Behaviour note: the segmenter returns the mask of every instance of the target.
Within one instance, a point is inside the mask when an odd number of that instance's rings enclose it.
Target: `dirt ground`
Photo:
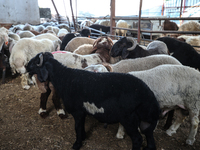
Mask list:
[[[40,101],[40,93],[37,87],[32,87],[28,90],[22,90],[20,82],[20,76],[15,77],[7,75],[6,83],[0,85],[0,149],[3,150],[70,150],[75,140],[74,120],[70,114],[68,118],[63,120],[58,117],[50,97],[48,102],[47,109],[49,112],[49,116],[45,119],[41,118],[38,113]],[[108,125],[107,129],[103,128],[104,124],[99,122],[90,116],[86,117],[86,122],[85,126],[87,135],[86,139],[83,143],[81,150],[130,150],[132,146],[130,138],[126,135],[124,139],[118,139],[115,137],[118,128],[118,124]],[[193,146],[186,145],[185,143],[189,130],[190,125],[187,119],[173,136],[169,137],[162,128],[164,124],[165,120],[161,120],[158,125],[155,131],[154,136],[156,141],[156,145],[158,150],[200,150],[200,137],[199,135],[200,131],[199,129],[196,137],[196,141]],[[146,145],[145,138],[142,146]]]

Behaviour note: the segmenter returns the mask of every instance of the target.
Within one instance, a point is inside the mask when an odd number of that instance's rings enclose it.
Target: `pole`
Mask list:
[[[142,0],[140,0],[139,14],[138,23],[138,30],[137,39],[138,43],[140,43],[140,39],[141,31],[139,30],[141,30],[140,26],[141,18],[141,14],[142,4]]]
[[[70,0],[70,5],[72,14],[72,18],[74,23],[74,27],[75,31],[77,31],[76,27],[76,23],[74,17],[72,5],[72,0]]]
[[[115,18],[114,20],[115,14],[115,0],[111,0],[110,7],[111,14],[110,21],[110,33],[111,35],[115,35],[115,29],[114,31],[113,27],[116,27]]]
[[[60,25],[60,16],[57,9],[53,0],[52,1],[53,5],[58,16],[58,22]]]

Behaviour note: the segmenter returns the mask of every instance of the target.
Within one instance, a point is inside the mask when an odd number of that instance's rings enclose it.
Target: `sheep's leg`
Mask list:
[[[199,110],[195,111],[193,110],[189,112],[190,119],[190,123],[191,122],[189,135],[186,141],[186,144],[191,145],[193,145],[194,141],[195,143],[195,138],[198,128],[199,120],[198,115],[199,117]]]
[[[76,140],[73,146],[73,149],[78,150],[79,150],[82,145],[82,141],[85,140],[86,135],[84,125],[85,127],[85,119],[86,115],[82,112],[74,112],[76,113],[72,113],[73,118],[74,116],[75,123],[76,139]]]
[[[164,128],[164,130],[170,129],[169,128],[172,124],[172,122],[174,114],[174,110],[172,110],[168,112],[168,114],[166,122],[163,128]]]
[[[147,142],[147,147],[146,147],[142,150],[156,150],[155,141],[153,136],[153,132],[156,127],[157,123],[157,121],[154,121],[154,122],[150,124],[151,123],[141,121],[140,125],[140,129],[141,133],[145,135]]]
[[[124,137],[125,131],[124,133],[124,128],[119,122],[119,126],[118,131],[116,135],[117,138],[119,139],[123,139]]]
[[[132,141],[132,150],[140,150],[141,144],[142,146],[142,141],[143,141],[142,137],[138,129],[138,123],[139,125],[138,116],[137,118],[136,114],[132,114],[132,115],[128,117],[124,117],[120,122],[125,129],[127,133],[130,137]]]
[[[52,91],[48,88],[46,93],[41,93],[40,100],[40,108],[38,112],[39,114],[42,118],[46,118],[48,116],[48,112],[46,110],[46,106],[48,98],[51,92]]]
[[[60,100],[60,97],[55,90],[53,91],[52,100],[53,101],[56,111],[57,109],[57,113],[61,119],[64,119],[68,117],[69,116],[65,114],[65,112],[62,108]]]
[[[186,116],[181,112],[181,109],[176,109],[177,118],[176,119],[174,122],[166,132],[169,136],[173,136],[171,135],[177,132],[176,131],[184,120]]]
[[[31,87],[28,85],[28,73],[24,74],[22,74],[21,77],[21,82],[22,88],[27,90]]]
[[[6,68],[7,67],[3,68],[2,79],[2,84],[6,83],[5,82],[5,76],[6,72]]]

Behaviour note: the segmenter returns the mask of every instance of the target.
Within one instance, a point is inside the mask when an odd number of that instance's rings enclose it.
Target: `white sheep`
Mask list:
[[[30,30],[28,31],[33,30],[35,29],[31,26],[33,25],[31,25],[27,23],[26,23],[23,28],[23,30]]]
[[[40,32],[44,30],[46,28],[42,25],[37,25],[33,26],[33,27],[35,31]]]
[[[178,31],[200,31],[200,23],[199,23],[195,21],[189,21],[185,23],[184,23],[179,27]]]
[[[108,26],[110,26],[110,21],[108,20],[100,20],[99,25]]]
[[[192,145],[195,141],[195,136],[197,132],[199,120],[200,100],[199,102],[200,91],[199,93],[200,85],[199,83],[200,79],[200,72],[190,67],[185,66],[181,65],[163,65],[149,70],[138,72],[131,72],[129,73],[143,80],[150,88],[154,93],[160,105],[160,108],[167,111],[177,108],[177,106],[180,108],[185,109],[190,112],[189,113],[191,126],[190,128],[190,132],[186,141],[187,144]],[[172,125],[166,132],[170,136],[175,133],[178,128],[183,121],[185,117],[179,112],[181,111],[177,111],[178,116],[177,117],[175,121]]]
[[[200,79],[200,75],[199,71],[187,66],[179,65],[166,65],[161,65],[151,69],[142,71],[133,71],[128,73],[133,75],[144,81],[150,88],[154,93],[159,103],[160,107],[163,111],[163,115],[169,111],[177,108],[176,114],[177,112],[177,117],[175,121],[172,125],[166,132],[170,136],[176,132],[180,125],[183,121],[185,117],[181,112],[180,109],[184,109],[189,111],[190,120],[191,126],[189,135],[186,141],[187,144],[192,145],[195,141],[195,137],[197,132],[199,120],[200,101],[199,100],[200,93],[199,91],[200,85],[199,81]],[[124,130],[121,124],[118,130],[117,136],[122,135],[121,137],[123,138]],[[106,71],[104,68],[100,71]]]
[[[57,34],[58,34],[60,29],[58,27],[54,26],[53,25],[53,30],[57,36]]]
[[[89,27],[89,26],[93,24],[93,22],[87,19],[86,19],[82,21],[80,25],[80,29],[85,29],[85,26]]]
[[[26,65],[32,57],[34,57],[37,53],[42,52],[50,52],[55,51],[58,46],[59,45],[57,41],[52,42],[51,40],[47,39],[43,39],[39,40],[30,38],[25,38],[21,39],[13,46],[11,54],[9,60],[10,66],[12,70],[13,74],[17,72],[21,74],[25,74],[26,73],[26,69],[25,67]],[[27,81],[26,77],[26,75],[22,75],[22,79],[23,78],[21,83],[23,88],[25,89],[29,89],[31,87],[27,84],[29,83],[25,83],[22,81]]]
[[[7,45],[8,45],[8,39],[9,41],[8,32],[9,32],[8,29],[4,28],[6,27],[1,27],[0,30],[0,52],[4,43]]]
[[[82,55],[76,54],[71,52],[65,51],[58,51],[54,53],[53,54],[54,58],[56,59],[64,65],[70,68],[82,69],[88,66],[93,64],[97,64],[102,63],[102,59],[96,54]]]
[[[91,54],[93,50],[93,45],[91,44],[82,44],[84,45],[80,45],[76,50],[75,49],[73,53],[80,54],[80,55],[84,55]]]
[[[192,46],[200,46],[200,36],[194,36],[184,35],[180,35],[182,36],[178,36],[177,39],[181,39],[182,38],[186,40],[184,41]],[[194,47],[195,50],[199,52],[200,52],[200,47]]]
[[[106,72],[105,69],[111,72],[127,73],[131,71],[136,71],[147,70],[155,67],[159,65],[166,64],[172,64],[181,65],[181,64],[178,60],[171,56],[167,55],[162,55],[162,54],[160,55],[153,55],[145,57],[133,59],[128,59],[122,60],[114,64],[109,64],[105,63],[96,65],[92,65],[85,68],[85,70],[97,72]]]
[[[21,38],[26,38],[35,37],[35,35],[31,32],[27,30],[23,31],[24,30],[17,30],[16,32],[20,37]]]
[[[42,34],[32,37],[34,39],[39,39],[37,40],[44,39],[48,39],[52,41],[58,41],[59,44],[63,43],[62,42],[58,37],[50,33],[45,33],[43,34]]]
[[[68,43],[65,47],[65,51],[69,51],[72,52],[77,49],[80,45],[87,44],[92,44],[92,46],[95,41],[95,39],[93,39],[86,37],[76,37],[74,38],[68,42]]]
[[[61,30],[60,28],[57,34],[58,38],[59,37],[65,36],[68,32],[69,33],[67,29],[63,28]]]
[[[119,20],[116,25],[116,27],[123,28],[128,28],[129,27],[127,22],[123,20]],[[115,33],[119,36],[126,36],[127,30],[117,29],[116,29]]]
[[[151,50],[152,49],[157,50],[158,54],[169,54],[169,51],[166,44],[164,42],[156,40],[155,40],[151,42],[147,45],[146,50]]]
[[[8,35],[9,37],[17,41],[20,40],[20,36],[18,34],[11,32],[9,32]]]

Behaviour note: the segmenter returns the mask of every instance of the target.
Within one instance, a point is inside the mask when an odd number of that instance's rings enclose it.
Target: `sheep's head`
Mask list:
[[[113,57],[122,56],[123,59],[125,56],[126,55],[130,52],[128,51],[134,50],[137,45],[137,41],[134,38],[130,37],[124,37],[120,39],[112,46],[110,53],[111,56]]]
[[[31,59],[26,67],[26,69],[30,76],[34,76],[32,75],[37,74],[38,80],[41,82],[46,82],[48,78],[48,72],[46,68],[45,63],[46,63],[48,59],[53,58],[53,55],[49,52],[42,53],[44,52],[40,53],[39,52],[36,56]]]
[[[103,36],[99,38],[94,42],[93,47],[93,51],[95,51],[101,48],[102,48],[106,49],[110,51],[111,47],[112,49],[113,43],[111,38],[110,40],[110,38],[106,36]]]
[[[104,36],[99,38],[94,42],[93,47],[93,52],[91,53],[97,53],[101,55],[102,59],[103,59],[107,62],[109,62],[110,58],[110,57],[109,53],[113,45],[113,44],[112,40],[108,37],[107,37]]]

